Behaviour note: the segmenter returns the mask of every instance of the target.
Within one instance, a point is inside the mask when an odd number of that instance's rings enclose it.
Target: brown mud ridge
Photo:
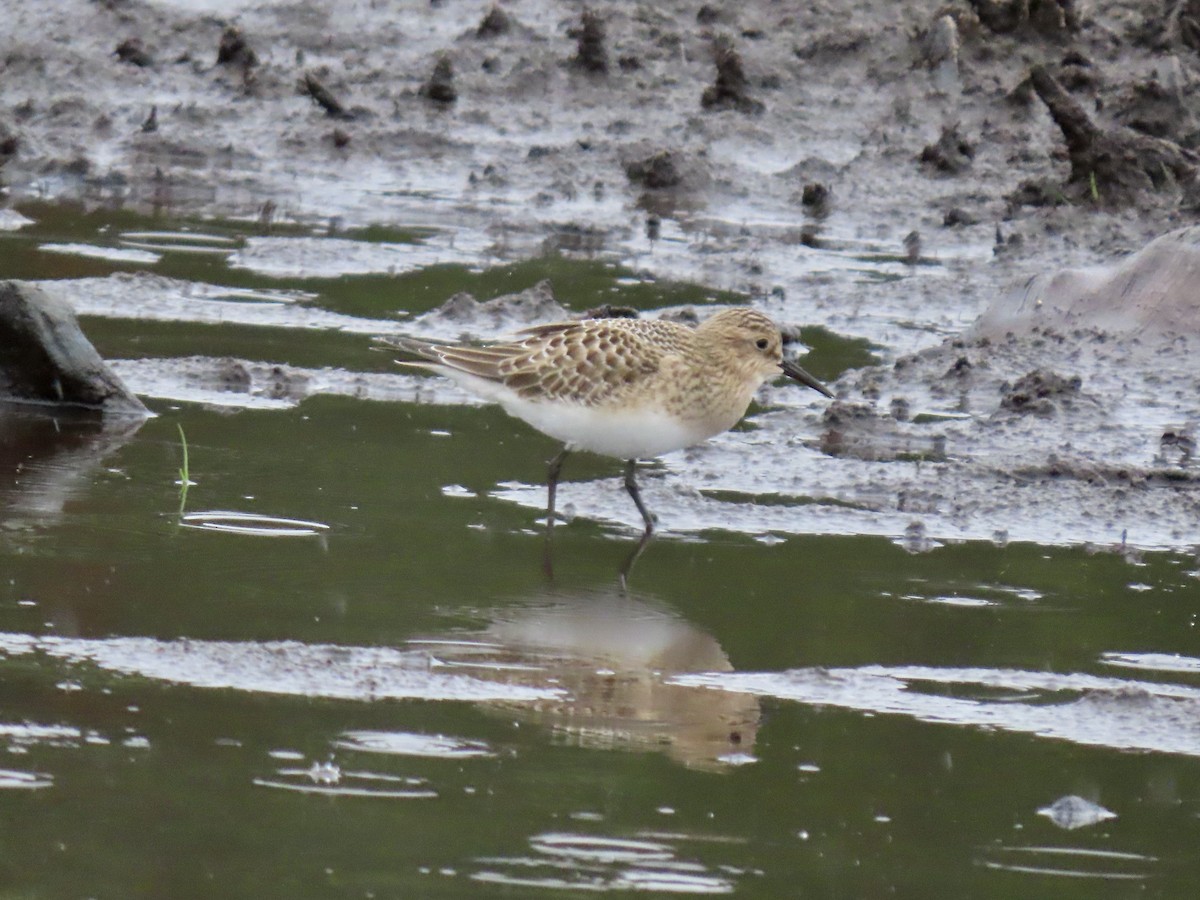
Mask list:
[[[829,416],[776,388],[765,396],[784,409],[757,417],[758,428],[685,454],[670,466],[693,489],[654,506],[683,509],[674,527],[856,531],[948,537],[1002,536],[1182,547],[1198,541],[1194,459],[1200,388],[1189,354],[1199,324],[1170,272],[1192,271],[1195,234],[1166,238],[1115,274],[1052,274],[1120,258],[1197,218],[1200,126],[1200,15],[1192,2],[993,0],[716,4],[599,2],[575,10],[539,0],[503,4],[447,0],[380,11],[366,0],[264,4],[236,14],[224,0],[88,3],[17,0],[0,43],[0,173],[14,202],[35,195],[163,212],[208,214],[271,221],[426,224],[446,229],[491,261],[545,252],[610,256],[651,277],[684,279],[753,296],[774,316],[873,341],[888,364],[844,375]],[[725,503],[780,493],[829,499],[829,505]],[[622,519],[598,491],[578,499],[579,511]]]

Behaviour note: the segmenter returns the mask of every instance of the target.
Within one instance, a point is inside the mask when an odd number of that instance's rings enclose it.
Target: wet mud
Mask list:
[[[33,197],[173,215],[218,215],[254,223],[255,233],[230,251],[229,266],[269,277],[334,277],[454,262],[478,267],[548,253],[618,261],[649,281],[683,280],[749,297],[795,332],[805,325],[872,344],[881,364],[840,374],[834,407],[777,387],[765,390],[751,429],[671,457],[646,490],[667,531],[887,533],[917,549],[956,539],[1190,548],[1200,500],[1193,456],[1200,386],[1190,359],[1198,323],[1187,299],[1197,201],[1197,27],[1182,4],[1025,2],[748,4],[731,9],[674,2],[649,7],[610,2],[572,10],[530,0],[497,6],[460,0],[384,9],[370,4],[162,2],[16,4],[1,59],[0,174],[15,212]],[[552,293],[493,304],[460,295],[422,317],[361,319],[303,304],[224,302],[208,286],[124,275],[56,283],[54,289],[87,314],[188,322],[204,316],[269,327],[480,337],[566,313]],[[409,377],[197,356],[176,360],[117,360],[116,371],[146,396],[291,404],[322,390],[432,402],[468,402],[449,388]],[[569,486],[576,512],[634,527],[621,498],[600,483]],[[422,224],[438,236],[408,245],[367,244],[339,236],[345,227]],[[494,495],[536,508],[541,489],[508,485]]]

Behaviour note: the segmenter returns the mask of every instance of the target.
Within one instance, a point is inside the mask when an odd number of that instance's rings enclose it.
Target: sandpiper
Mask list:
[[[742,418],[755,392],[766,381],[783,373],[830,398],[833,394],[800,366],[783,358],[781,332],[769,317],[749,307],[734,307],[716,313],[694,328],[669,321],[622,318],[588,319],[541,325],[520,331],[512,340],[476,345],[434,342],[410,337],[380,339],[419,358],[401,363],[443,374],[482,397],[499,403],[508,412],[565,445],[548,464],[547,537],[553,529],[557,483],[565,457],[573,450],[582,450],[626,460],[625,485],[646,525],[641,540],[621,571],[622,582],[653,532],[653,519],[641,498],[635,476],[636,461],[694,445],[730,428]]]

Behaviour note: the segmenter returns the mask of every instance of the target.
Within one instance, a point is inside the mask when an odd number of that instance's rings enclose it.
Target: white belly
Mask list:
[[[577,405],[541,403],[520,399],[510,399],[501,403],[509,413],[525,421],[538,430],[561,441],[571,448],[626,459],[654,457],[701,442],[717,432],[696,424],[684,422],[659,410],[646,408],[627,410],[599,409]]]
[[[570,448],[625,459],[654,457],[701,442],[732,425],[709,425],[705,423],[683,421],[657,408],[646,406],[629,409],[598,408],[564,402],[538,401],[523,398],[502,384],[456,370],[438,367],[440,371],[484,398],[497,402],[510,414],[526,422],[539,431],[562,442]]]

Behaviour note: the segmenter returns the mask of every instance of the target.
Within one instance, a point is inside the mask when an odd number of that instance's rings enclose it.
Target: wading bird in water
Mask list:
[[[565,457],[572,451],[581,450],[626,460],[624,483],[646,526],[640,541],[621,569],[622,584],[653,533],[653,518],[641,498],[635,476],[637,459],[656,457],[701,442],[732,427],[743,417],[755,392],[766,381],[783,373],[830,398],[830,391],[801,367],[783,358],[781,332],[771,319],[750,307],[735,307],[718,312],[694,328],[669,321],[625,318],[599,318],[540,325],[519,332],[512,340],[475,345],[437,342],[410,337],[380,339],[418,358],[402,363],[448,376],[473,393],[500,404],[507,412],[565,444],[548,465],[547,548],[554,523],[557,484]]]

